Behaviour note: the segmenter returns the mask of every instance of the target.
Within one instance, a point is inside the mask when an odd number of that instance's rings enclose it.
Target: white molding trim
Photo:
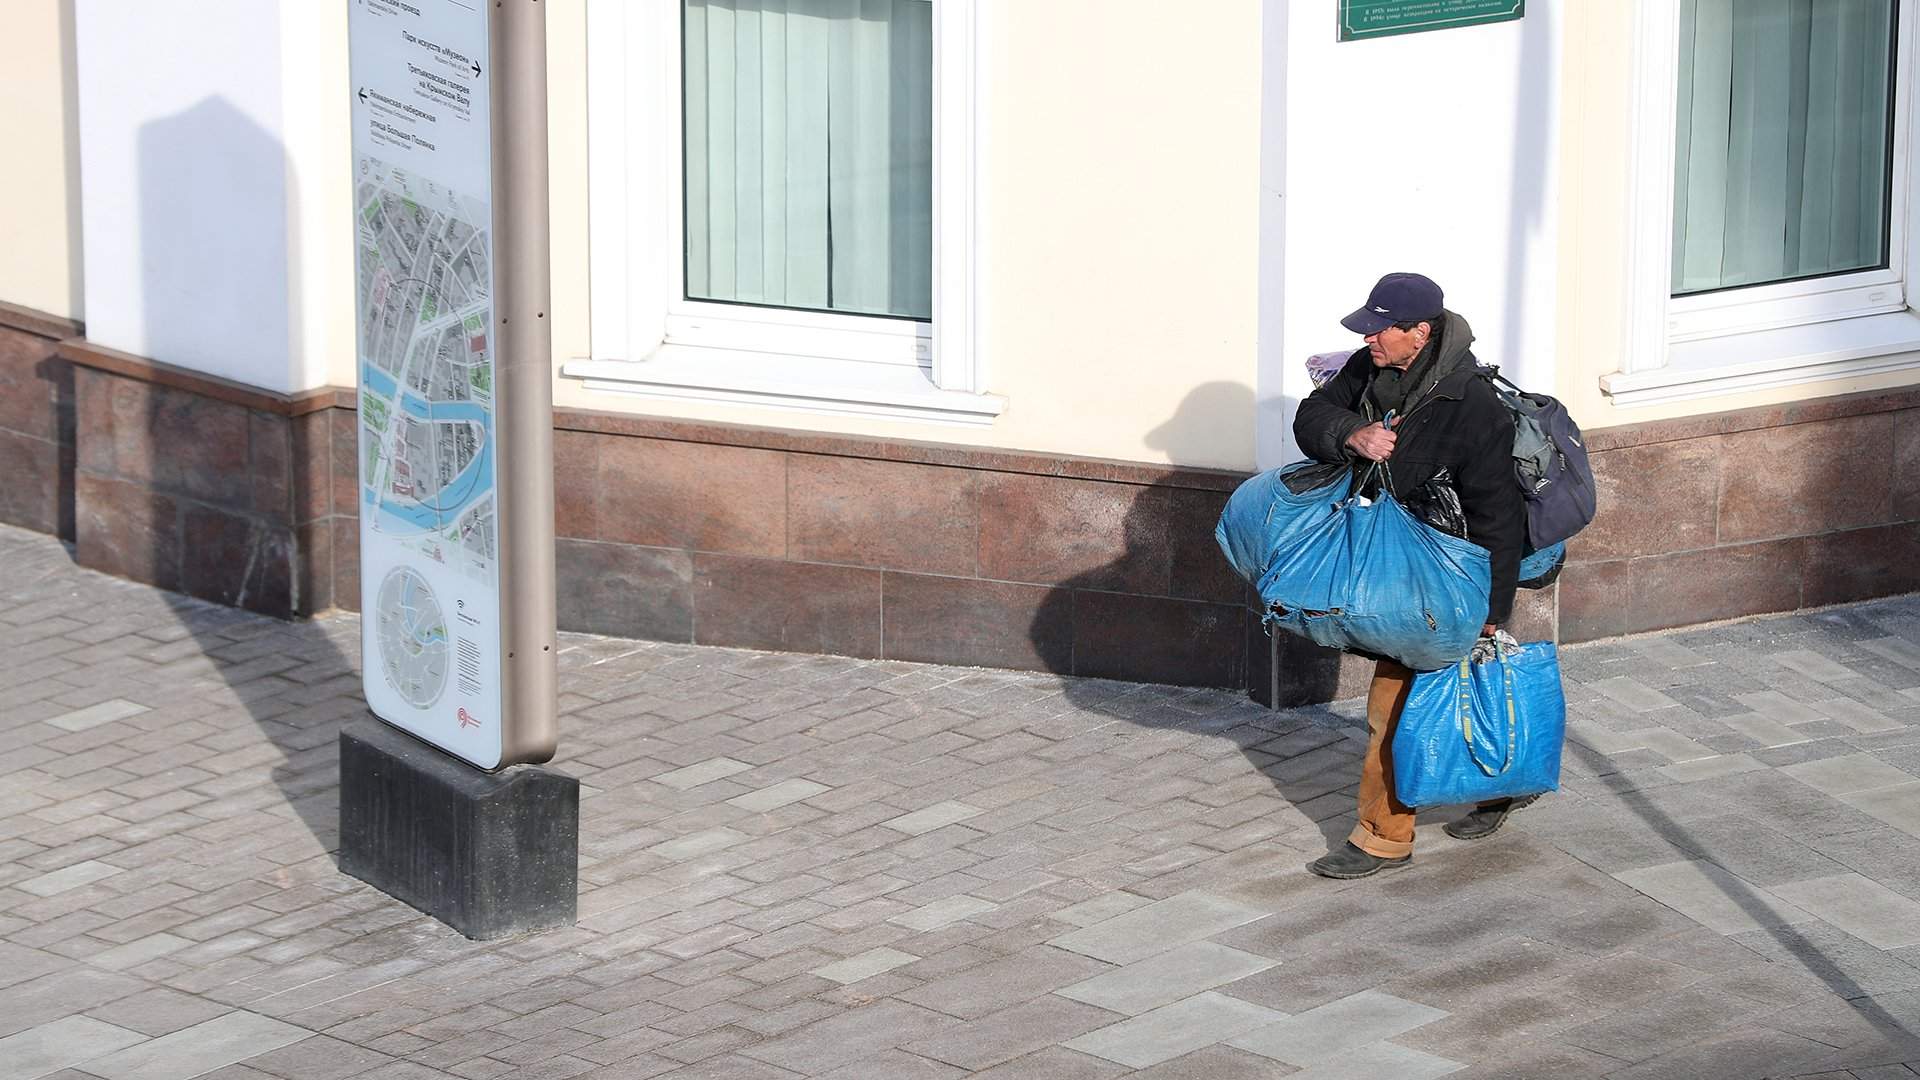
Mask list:
[[[796,371],[783,357],[705,349],[679,351],[670,345],[645,362],[579,359],[562,364],[561,375],[584,380],[586,389],[668,399],[755,405],[827,414],[975,426],[988,425],[1006,409],[1004,397],[934,387],[921,370],[894,365],[831,360]]]
[[[1812,324],[1673,345],[1672,362],[1661,368],[1603,376],[1601,386],[1619,406],[1644,406],[1735,393],[1920,369],[1920,316],[1909,311],[1823,324]]]
[[[851,400],[870,394],[886,410],[901,391],[897,374],[912,374],[928,391],[977,395],[977,407],[957,411],[991,419],[1005,402],[984,393],[985,369],[978,338],[978,213],[980,61],[977,0],[935,0],[933,323],[704,303],[684,300],[680,131],[681,72],[679,0],[587,0],[589,85],[590,339],[594,372],[589,389],[655,387],[641,392],[683,398],[701,381],[728,386],[716,400],[808,407],[798,402],[820,401],[820,410],[848,414]],[[787,361],[783,371],[728,362],[742,348]],[[650,365],[671,360],[661,371],[616,379],[601,364]],[[779,387],[760,394],[736,385],[749,371],[770,373]],[[659,378],[667,369],[682,373],[701,362],[715,366],[714,379]],[[792,393],[791,388],[847,379],[832,394]],[[562,366],[562,375],[584,377],[576,361]]]
[[[1678,6],[1671,0],[1634,0],[1634,42],[1631,66],[1630,169],[1627,257],[1622,324],[1626,333],[1622,370],[1628,374],[1658,369],[1667,363],[1673,217],[1678,29]]]
[[[1912,39],[1920,0],[1898,0],[1893,167],[1894,190],[1905,193],[1890,214],[1892,268],[1678,298],[1671,296],[1679,14],[1673,0],[1634,0],[1627,256],[1622,314],[1625,340],[1620,372],[1601,377],[1599,384],[1617,406],[1643,405],[1908,369],[1920,365],[1909,353],[1920,346],[1906,328],[1912,299],[1903,282],[1920,276],[1920,230],[1912,227],[1920,201],[1920,184],[1913,184],[1915,141],[1910,135],[1916,86]]]

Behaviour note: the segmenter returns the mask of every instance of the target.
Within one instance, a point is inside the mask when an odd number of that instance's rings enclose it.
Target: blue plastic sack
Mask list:
[[[1497,659],[1478,664],[1463,660],[1447,669],[1416,675],[1400,716],[1391,746],[1396,796],[1411,808],[1478,802],[1557,790],[1565,725],[1565,703],[1555,645],[1550,641],[1524,644]]]
[[[1285,481],[1329,468],[1316,462],[1301,462],[1248,479],[1231,497],[1216,529],[1216,538],[1232,567],[1258,589],[1269,623],[1325,646],[1392,658],[1417,671],[1445,667],[1470,651],[1488,612],[1490,565],[1487,552],[1474,543],[1439,532],[1414,518],[1385,491],[1372,502],[1353,496],[1363,483],[1346,470],[1334,468],[1331,481],[1297,494]]]
[[[1557,576],[1557,569],[1565,556],[1566,542],[1561,541],[1542,549],[1528,551],[1521,560],[1517,576],[1519,588],[1543,588]]]

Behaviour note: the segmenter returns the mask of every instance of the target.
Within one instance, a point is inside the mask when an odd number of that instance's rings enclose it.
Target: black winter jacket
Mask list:
[[[1449,472],[1467,522],[1468,539],[1489,551],[1492,571],[1487,622],[1498,624],[1509,619],[1526,535],[1525,503],[1513,471],[1513,420],[1485,379],[1475,373],[1471,330],[1464,319],[1451,311],[1445,313],[1436,358],[1409,394],[1394,426],[1399,439],[1385,469],[1390,492],[1405,494],[1416,491],[1445,469]],[[1293,427],[1296,439],[1308,456],[1323,462],[1361,461],[1346,445],[1347,438],[1362,425],[1382,417],[1369,391],[1377,370],[1366,347],[1352,354],[1342,371],[1300,404]]]

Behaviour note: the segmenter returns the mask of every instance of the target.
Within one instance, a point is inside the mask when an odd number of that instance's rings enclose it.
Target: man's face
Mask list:
[[[1427,324],[1422,323],[1409,330],[1391,326],[1375,334],[1364,336],[1372,361],[1377,367],[1393,367],[1403,369],[1408,368],[1425,343],[1428,331]]]

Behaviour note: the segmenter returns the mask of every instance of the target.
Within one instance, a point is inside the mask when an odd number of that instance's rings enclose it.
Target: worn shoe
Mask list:
[[[1316,875],[1336,879],[1353,879],[1367,877],[1383,869],[1392,869],[1407,866],[1411,861],[1411,855],[1394,858],[1383,858],[1369,854],[1350,842],[1307,865],[1307,869]]]
[[[1481,805],[1458,820],[1443,826],[1447,835],[1464,840],[1475,840],[1491,836],[1500,829],[1510,814],[1531,804],[1538,800],[1538,794],[1512,799],[1501,800]]]

